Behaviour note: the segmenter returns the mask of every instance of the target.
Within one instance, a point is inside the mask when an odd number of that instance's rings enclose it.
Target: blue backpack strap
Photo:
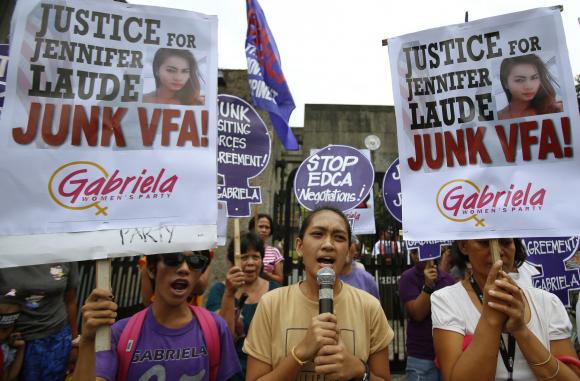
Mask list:
[[[210,381],[217,381],[217,377],[219,368],[219,363],[221,352],[221,343],[217,323],[214,317],[207,309],[194,306],[190,306],[201,328],[206,344],[208,353],[210,369]]]
[[[149,308],[146,308],[133,315],[124,327],[117,345],[118,370],[117,373],[116,381],[125,381],[127,376],[129,365],[135,351],[145,317]]]

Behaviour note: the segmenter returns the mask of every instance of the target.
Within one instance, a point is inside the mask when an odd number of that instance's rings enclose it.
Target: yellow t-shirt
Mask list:
[[[243,349],[245,353],[261,361],[271,365],[273,369],[286,357],[290,354],[291,349],[303,339],[314,316],[318,315],[318,302],[308,299],[299,288],[299,283],[289,286],[276,289],[269,292],[262,296],[250,326]],[[348,351],[361,360],[366,361],[370,355],[386,348],[393,338],[394,334],[378,300],[370,294],[343,283],[342,291],[334,297],[334,309],[343,342]],[[314,374],[314,364],[310,362],[301,367],[297,380],[311,380]]]

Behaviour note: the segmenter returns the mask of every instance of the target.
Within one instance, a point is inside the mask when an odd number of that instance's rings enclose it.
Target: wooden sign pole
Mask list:
[[[111,289],[111,259],[102,259],[96,261],[96,287],[102,289]],[[97,352],[111,350],[111,326],[104,326],[98,328],[96,332],[95,343],[95,351]]]
[[[492,263],[493,263],[497,262],[500,258],[500,250],[499,243],[498,239],[490,239],[489,242],[490,250],[492,259]]]
[[[238,218],[235,218],[234,221],[234,265],[241,268],[241,258],[240,237],[240,223]]]

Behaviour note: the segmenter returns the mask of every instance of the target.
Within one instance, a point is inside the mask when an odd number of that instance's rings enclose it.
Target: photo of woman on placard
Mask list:
[[[148,103],[174,104],[183,105],[203,105],[205,101],[204,97],[200,95],[200,83],[198,66],[197,62],[192,53],[188,50],[165,48],[159,48],[155,54],[152,65],[156,88],[153,92],[143,95],[143,102]]]
[[[554,113],[563,111],[563,106],[561,101],[556,101],[556,93],[553,85],[557,85],[549,71],[542,60],[535,54],[522,55],[522,56],[506,58],[502,61],[500,69],[500,80],[508,102],[507,106],[498,112],[498,118],[499,120]]]

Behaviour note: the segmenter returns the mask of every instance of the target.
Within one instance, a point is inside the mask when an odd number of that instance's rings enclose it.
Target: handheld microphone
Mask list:
[[[320,314],[328,312],[333,313],[333,288],[336,278],[335,272],[330,268],[321,268],[317,273],[317,282],[320,286],[319,291],[319,312]]]

